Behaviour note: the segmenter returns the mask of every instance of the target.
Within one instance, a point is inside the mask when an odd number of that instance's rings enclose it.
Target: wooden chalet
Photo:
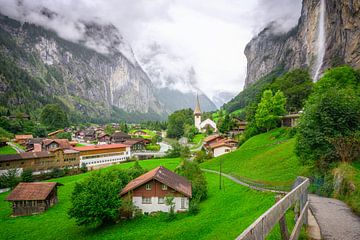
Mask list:
[[[103,134],[99,134],[97,138],[98,142],[101,143],[107,143],[107,144],[111,142],[111,136],[109,134],[101,133]]]
[[[122,144],[130,146],[130,148],[132,152],[136,151],[140,151],[145,150],[145,139],[141,138],[132,138],[127,140]]]
[[[112,134],[111,139],[112,142],[115,143],[122,143],[126,141],[127,140],[131,139],[131,136],[126,133],[118,131],[116,131],[116,132]]]
[[[159,212],[157,211],[168,212],[170,207],[165,204],[165,198],[170,195],[174,197],[173,201],[175,204],[174,209],[176,212],[187,211],[189,207],[189,200],[192,196],[192,189],[190,181],[183,177],[169,170],[162,166],[160,166],[148,172],[129,182],[122,190],[120,194],[121,198],[131,198],[134,205],[144,213]]]
[[[15,188],[8,196],[6,200],[12,203],[13,216],[23,216],[35,214],[43,212],[58,202],[57,191],[57,186],[60,186],[61,184],[54,182],[33,182],[29,183],[21,182]]]
[[[15,135],[15,142],[21,145],[25,145],[28,140],[33,138],[33,135]]]
[[[55,131],[48,134],[48,137],[52,139],[54,139],[58,136],[55,136],[60,133],[63,133],[65,131],[61,129],[56,131]]]

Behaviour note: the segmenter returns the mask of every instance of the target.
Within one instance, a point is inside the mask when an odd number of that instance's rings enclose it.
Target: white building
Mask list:
[[[138,177],[127,184],[120,194],[122,198],[131,198],[134,205],[144,213],[159,212],[157,211],[165,212],[169,212],[170,208],[166,203],[166,198],[170,196],[173,197],[174,208],[175,212],[187,211],[189,208],[189,202],[192,195],[191,183],[185,178],[176,174],[169,170],[161,166],[160,166]]]
[[[196,106],[195,104],[194,115],[194,119],[195,127],[201,132],[206,132],[206,130],[210,128],[213,132],[217,132],[217,126],[215,122],[210,119],[209,118],[204,121],[201,121],[201,117],[202,113],[200,107],[199,99],[197,95]]]
[[[94,166],[114,164],[126,161],[131,157],[131,151],[130,146],[122,144],[104,144],[102,145],[88,146],[74,147],[74,149],[80,152],[80,165],[81,167],[84,163],[86,167],[90,168]]]

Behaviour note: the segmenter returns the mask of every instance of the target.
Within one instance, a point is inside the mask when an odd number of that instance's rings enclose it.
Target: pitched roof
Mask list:
[[[45,200],[53,189],[59,184],[55,182],[33,182],[29,183],[21,182],[15,188],[8,196],[6,199],[7,201],[11,201],[32,200]]]
[[[220,148],[218,147],[223,147],[223,146],[231,148],[232,146],[225,142],[219,142],[217,143],[211,144],[210,147],[211,149]]]
[[[122,144],[126,145],[131,146],[135,144],[143,142],[144,144],[144,139],[142,138],[130,138],[132,139],[128,139],[124,142]]]
[[[56,134],[64,132],[65,131],[61,129],[56,131],[55,131],[48,134],[48,136],[56,135]]]
[[[118,131],[116,133],[115,131],[112,135],[113,138],[130,138],[131,136],[126,133]]]
[[[102,145],[87,146],[73,147],[73,149],[81,152],[82,151],[100,150],[109,149],[119,148],[123,148],[127,147],[127,145],[121,144],[106,144]]]
[[[120,195],[123,195],[132,190],[148,182],[153,179],[154,179],[187,196],[190,197],[192,196],[192,192],[191,183],[185,178],[169,170],[162,166],[160,166],[148,172],[129,182],[121,192]]]
[[[56,142],[59,146],[59,148],[65,149],[69,149],[71,148],[70,141],[69,143],[68,139],[45,139],[44,141],[43,139],[43,143],[46,147],[47,146],[53,142]]]
[[[30,138],[32,139],[28,139],[27,144],[43,143],[41,142],[46,138]]]
[[[217,138],[222,137],[220,135],[216,134],[215,135],[211,135],[207,137],[202,141],[207,142],[209,142],[215,140]]]
[[[33,138],[33,135],[15,135],[15,139],[26,139],[24,140],[29,139]]]
[[[41,151],[39,152],[25,152],[17,154],[14,154],[0,155],[0,162],[9,161],[19,160],[24,159],[41,158],[46,157],[53,157],[54,155],[53,153],[46,151]]]
[[[196,97],[196,103],[194,111],[194,115],[202,114],[201,113],[201,112],[199,100],[198,95]]]

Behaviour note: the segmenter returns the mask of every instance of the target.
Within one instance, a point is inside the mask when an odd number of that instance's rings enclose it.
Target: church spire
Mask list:
[[[198,94],[197,93],[196,99],[196,103],[194,111],[194,115],[201,115],[200,103],[199,102]]]

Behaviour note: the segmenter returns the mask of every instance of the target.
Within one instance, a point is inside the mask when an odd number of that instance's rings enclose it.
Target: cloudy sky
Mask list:
[[[302,0],[162,0],[47,0],[0,0],[1,12],[12,17],[25,19],[57,31],[60,36],[73,41],[81,40],[81,33],[75,23],[79,21],[95,21],[101,23],[113,23],[130,44],[139,60],[149,57],[149,46],[158,45],[164,54],[152,64],[161,65],[162,70],[177,76],[187,68],[195,73],[190,81],[211,97],[221,90],[236,93],[240,92],[243,87],[246,71],[246,59],[243,53],[245,46],[255,34],[271,21],[278,21],[281,25],[280,31],[285,31],[296,25],[300,14]],[[56,17],[52,21],[44,20],[38,13],[43,6],[59,14],[60,17]],[[178,89],[182,86],[177,84]]]

